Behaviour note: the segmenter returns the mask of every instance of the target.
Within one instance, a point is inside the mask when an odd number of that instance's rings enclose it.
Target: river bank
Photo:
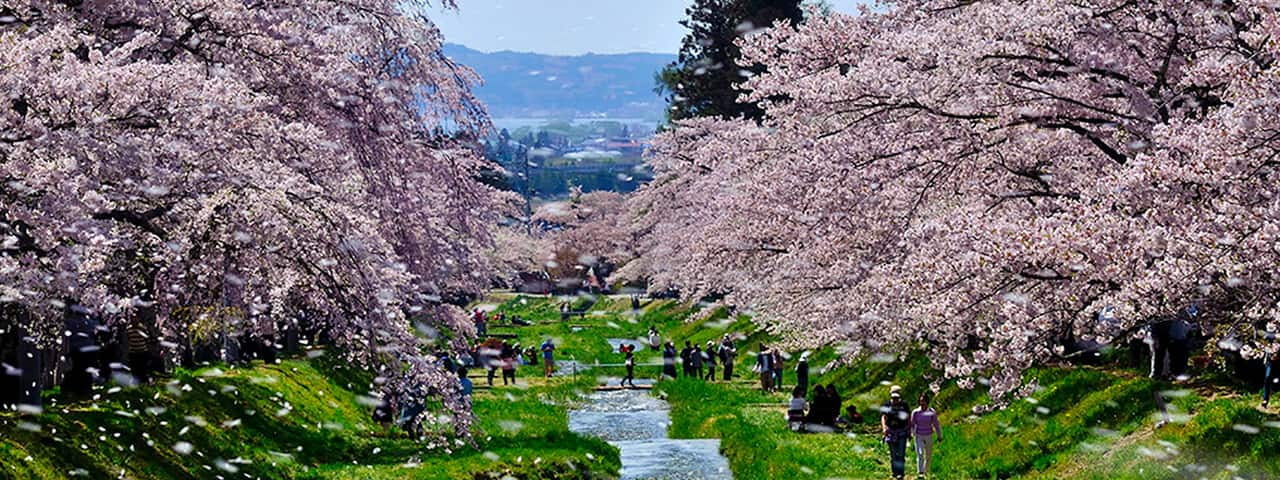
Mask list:
[[[985,414],[973,414],[975,406],[993,404],[982,390],[966,390],[946,381],[933,398],[948,435],[935,452],[932,479],[993,478],[1049,479],[1054,478],[1273,478],[1280,474],[1280,416],[1256,409],[1257,397],[1208,379],[1182,384],[1152,381],[1125,367],[1105,363],[1099,366],[1045,366],[1030,372],[1041,387],[1031,396]],[[868,426],[846,434],[797,434],[787,430],[784,419],[787,394],[761,392],[749,376],[757,344],[775,340],[744,317],[731,318],[722,310],[697,315],[698,320],[688,321],[699,308],[670,301],[645,301],[639,311],[631,311],[628,299],[602,297],[580,318],[555,327],[555,299],[496,295],[488,301],[510,315],[546,315],[550,324],[518,332],[521,342],[549,336],[566,344],[561,349],[588,364],[618,364],[623,356],[615,352],[609,339],[640,338],[652,324],[669,340],[704,343],[730,332],[741,334],[735,381],[710,383],[689,379],[660,382],[652,393],[669,402],[669,436],[678,439],[717,439],[736,480],[783,478],[881,478],[889,474],[887,451],[878,438],[878,406],[886,399],[888,384],[898,384],[911,393],[926,391],[936,374],[922,357],[883,357],[859,364],[823,369],[836,355],[830,348],[812,352],[810,384],[835,384],[847,404],[855,405],[867,416]],[[579,373],[602,382],[621,373],[620,367],[599,367]],[[637,352],[640,363],[658,363],[657,353],[644,349]],[[794,386],[794,359],[788,361],[784,385]],[[636,368],[639,378],[656,378],[657,367]],[[1157,395],[1167,403],[1167,416],[1157,408]],[[908,464],[914,467],[914,455],[908,454]]]

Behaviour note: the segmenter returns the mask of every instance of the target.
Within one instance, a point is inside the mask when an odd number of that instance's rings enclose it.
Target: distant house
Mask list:
[[[621,152],[624,156],[638,156],[642,155],[647,145],[643,143],[632,140],[611,140],[604,143],[604,149]]]

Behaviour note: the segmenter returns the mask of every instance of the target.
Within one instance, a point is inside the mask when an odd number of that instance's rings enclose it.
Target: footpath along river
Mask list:
[[[620,448],[621,480],[659,479],[672,480],[733,480],[727,459],[719,454],[719,439],[670,439],[667,435],[669,404],[653,396],[646,390],[618,390],[614,391],[598,391],[588,395],[584,406],[569,412],[569,428],[576,433],[598,437]]]

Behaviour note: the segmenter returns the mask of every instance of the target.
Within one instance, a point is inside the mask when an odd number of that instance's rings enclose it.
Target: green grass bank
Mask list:
[[[371,421],[371,408],[360,396],[369,382],[365,375],[337,370],[322,358],[315,360],[288,360],[272,365],[259,364],[246,368],[212,367],[193,372],[179,372],[168,382],[103,395],[99,400],[51,406],[37,415],[0,414],[0,478],[25,479],[99,478],[189,479],[198,478],[333,479],[407,478],[412,479],[516,478],[600,478],[617,474],[617,450],[603,442],[568,432],[566,409],[589,382],[563,381],[504,392],[477,391],[474,398],[476,444],[425,445],[407,438],[401,430]]]

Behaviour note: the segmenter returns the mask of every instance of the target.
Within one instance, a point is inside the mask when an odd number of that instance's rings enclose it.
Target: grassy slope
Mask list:
[[[1256,395],[1244,395],[1210,385],[1175,386],[1142,378],[1129,370],[1086,367],[1052,367],[1029,372],[1042,387],[1032,398],[980,416],[971,414],[973,407],[990,402],[982,392],[946,385],[934,398],[947,430],[946,442],[937,448],[934,471],[938,478],[1093,478],[1268,478],[1280,475],[1280,417],[1255,410]],[[671,433],[676,438],[719,438],[738,480],[778,478],[883,477],[888,470],[884,445],[878,441],[877,427],[870,425],[852,435],[792,434],[782,420],[786,395],[765,395],[752,387],[749,367],[754,358],[750,353],[739,356],[739,380],[725,385],[682,380],[663,383],[660,389],[673,406]],[[647,302],[640,312],[630,312],[626,299],[601,299],[587,321],[573,320],[589,327],[579,332],[561,332],[570,343],[563,348],[582,352],[580,358],[605,358],[616,362],[620,356],[609,351],[601,338],[639,336],[653,323],[668,338],[706,342],[729,330],[748,334],[747,340],[738,344],[741,351],[752,352],[760,342],[772,342],[768,333],[754,328],[745,318],[727,319],[722,311],[696,322],[683,322],[693,309],[668,301]],[[909,392],[924,391],[935,374],[922,359],[840,367],[824,374],[817,371],[835,354],[825,349],[814,353],[812,384],[836,383],[846,403],[858,405],[865,414],[883,401],[887,382],[901,385]],[[1171,408],[1175,422],[1156,431],[1155,393],[1172,391]],[[517,312],[538,309],[547,300],[502,296],[504,311]],[[785,383],[795,385],[790,362]],[[868,421],[879,424],[875,414]]]
[[[367,379],[341,375],[302,360],[227,372],[217,377],[182,376],[178,385],[191,385],[193,390],[178,397],[147,388],[118,393],[95,408],[77,404],[67,414],[54,407],[37,419],[44,431],[36,434],[17,428],[17,417],[0,416],[0,478],[61,478],[77,467],[93,478],[115,476],[121,471],[142,478],[203,478],[211,475],[215,459],[245,458],[253,463],[237,465],[242,472],[265,478],[469,478],[480,472],[508,472],[519,478],[592,478],[618,469],[616,450],[602,442],[567,433],[566,405],[598,375],[618,375],[620,368],[596,368],[574,379],[540,380],[538,366],[521,367],[521,386],[476,391],[477,448],[465,447],[448,454],[427,450],[368,420],[367,409],[358,405],[352,384],[367,384]],[[969,415],[972,407],[988,401],[982,393],[945,386],[935,399],[948,435],[934,457],[937,478],[1220,478],[1280,476],[1280,430],[1277,416],[1253,409],[1256,398],[1204,385],[1182,390],[1119,370],[1047,368],[1032,373],[1043,387],[1033,398],[981,416]],[[739,355],[738,380],[728,384],[682,380],[663,383],[660,389],[673,406],[670,433],[677,438],[719,438],[738,480],[777,478],[878,478],[887,474],[886,455],[871,425],[851,435],[796,434],[786,431],[782,418],[785,395],[759,393],[748,378],[752,354]],[[586,318],[560,323],[556,299],[497,295],[488,300],[506,312],[539,322],[534,327],[491,327],[491,331],[515,333],[523,345],[535,345],[548,336],[557,339],[559,358],[574,357],[585,363],[619,363],[604,338],[637,338],[652,324],[667,338],[704,343],[729,331],[749,334],[738,346],[746,353],[771,337],[744,318],[730,319],[721,311],[695,322],[684,321],[696,309],[670,301],[647,301],[639,312],[631,312],[628,299],[599,297]],[[934,374],[923,361],[868,363],[817,373],[833,352],[814,351],[813,383],[836,383],[845,400],[866,412],[881,401],[887,382],[900,384],[910,392],[922,391]],[[1176,413],[1194,414],[1159,430],[1153,430],[1154,393],[1172,390],[1179,395],[1172,401]],[[193,444],[197,453],[179,456],[170,447],[180,439]],[[170,409],[156,417],[140,410],[157,403]],[[210,426],[197,428],[183,416],[202,416]],[[284,417],[274,417],[284,401],[294,408]],[[641,367],[641,377],[656,377],[656,367]],[[656,360],[656,353],[641,350],[640,362]],[[240,426],[222,429],[221,422],[238,417]],[[149,448],[140,432],[147,432],[157,445]],[[116,411],[138,411],[135,417],[120,416]],[[785,384],[795,384],[790,367]]]
[[[143,387],[108,395],[109,400],[50,408],[37,417],[0,416],[0,478],[64,478],[76,474],[92,478],[114,478],[122,474],[131,478],[210,478],[215,474],[228,475],[217,467],[230,467],[256,478],[468,478],[482,472],[512,472],[523,478],[567,478],[569,473],[617,472],[616,450],[600,441],[568,434],[564,402],[585,384],[573,383],[534,387],[507,396],[478,391],[475,399],[477,447],[430,448],[407,439],[395,429],[387,429],[369,420],[369,408],[361,405],[351,384],[359,383],[359,375],[342,375],[315,362],[292,360],[279,364],[227,370],[217,376],[212,369],[177,375],[173,386],[183,393],[174,396],[165,386]],[[184,456],[172,447],[179,442],[191,443],[194,451]],[[40,426],[39,433],[20,428],[20,421]]]

